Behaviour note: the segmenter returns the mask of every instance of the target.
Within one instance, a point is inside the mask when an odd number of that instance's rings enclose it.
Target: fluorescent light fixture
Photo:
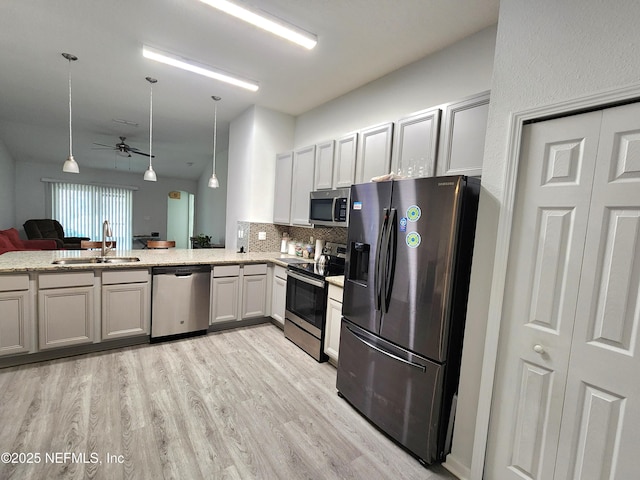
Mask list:
[[[316,36],[297,27],[269,15],[264,12],[258,13],[227,0],[200,0],[204,3],[257,27],[281,37],[299,45],[309,50],[314,48],[317,43],[317,38]]]
[[[228,73],[220,70],[215,70],[210,67],[199,65],[196,62],[172,55],[147,46],[143,46],[143,57],[195,73],[236,86],[255,92],[259,89],[258,83],[253,81],[235,77]]]

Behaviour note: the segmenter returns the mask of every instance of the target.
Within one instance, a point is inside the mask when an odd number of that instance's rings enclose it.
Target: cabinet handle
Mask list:
[[[538,344],[534,345],[533,349],[536,353],[541,354],[542,354],[546,353],[544,348],[542,345]]]

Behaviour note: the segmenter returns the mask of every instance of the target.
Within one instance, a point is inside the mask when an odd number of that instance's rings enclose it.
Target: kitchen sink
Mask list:
[[[122,263],[137,262],[141,260],[137,257],[73,257],[71,258],[61,258],[53,261],[52,263],[58,265],[79,265],[90,264],[105,263],[109,264]]]

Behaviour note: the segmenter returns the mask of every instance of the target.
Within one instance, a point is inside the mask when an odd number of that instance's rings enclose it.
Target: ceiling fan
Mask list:
[[[120,136],[120,142],[113,145],[109,145],[98,143],[93,144],[99,146],[108,148],[117,151],[119,155],[126,157],[131,157],[131,153],[132,153],[149,157],[150,155],[141,151],[137,147],[132,147],[125,143],[126,137]],[[155,154],[151,157],[155,159]]]

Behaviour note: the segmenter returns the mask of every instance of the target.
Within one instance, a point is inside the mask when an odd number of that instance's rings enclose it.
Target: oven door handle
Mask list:
[[[324,288],[325,286],[325,282],[321,280],[319,280],[313,279],[308,277],[291,271],[287,271],[287,275],[297,280],[299,280],[305,283],[307,283],[317,287]]]

